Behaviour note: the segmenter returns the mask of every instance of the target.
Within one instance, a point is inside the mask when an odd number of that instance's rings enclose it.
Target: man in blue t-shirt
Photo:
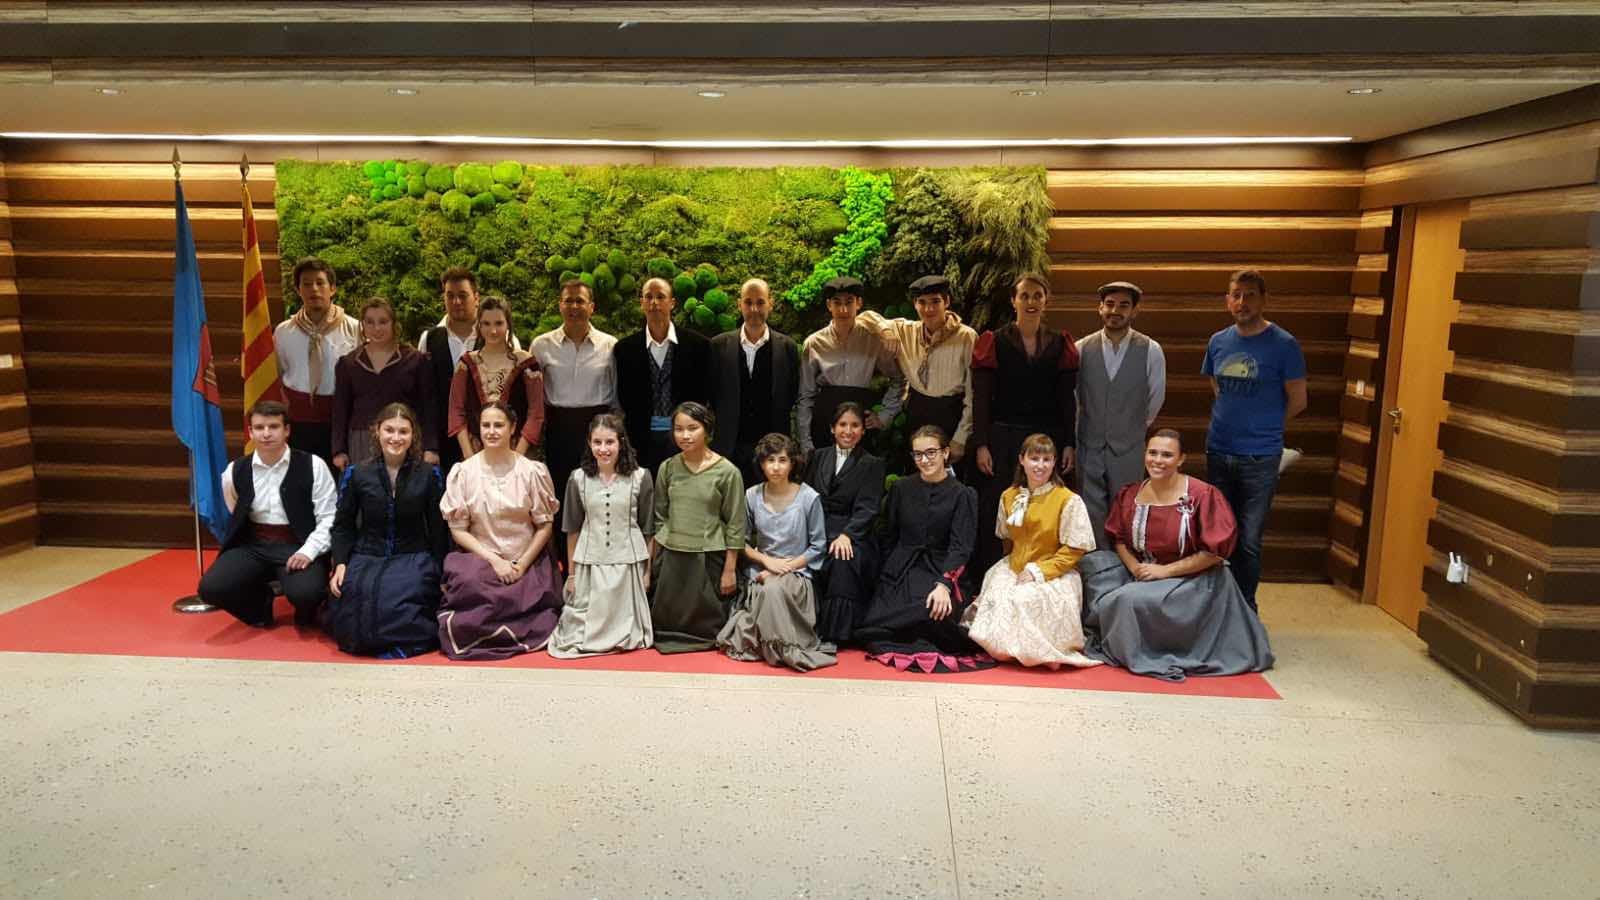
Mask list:
[[[1238,541],[1228,563],[1246,600],[1254,609],[1261,570],[1262,537],[1278,479],[1285,423],[1307,407],[1306,367],[1301,349],[1293,335],[1263,317],[1268,293],[1263,276],[1255,270],[1242,270],[1231,275],[1225,304],[1235,323],[1210,337],[1201,372],[1211,377],[1214,398],[1207,440],[1207,478],[1228,499],[1238,523]]]

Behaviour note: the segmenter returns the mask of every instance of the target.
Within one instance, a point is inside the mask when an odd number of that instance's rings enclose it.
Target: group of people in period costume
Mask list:
[[[830,322],[801,343],[771,328],[772,288],[755,278],[739,288],[740,327],[709,340],[675,327],[672,283],[652,277],[639,286],[644,328],[619,339],[595,329],[593,292],[579,280],[560,285],[561,326],[520,347],[508,301],[479,294],[471,271],[452,267],[439,279],[445,316],[410,348],[398,343],[393,307],[374,297],[352,319],[336,304],[337,274],[320,259],[301,260],[292,272],[302,307],[275,331],[287,403],[261,402],[249,412],[254,451],[221,473],[233,520],[219,558],[201,579],[200,595],[250,625],[271,626],[275,583],[294,608],[297,626],[321,625],[346,652],[400,658],[437,649],[456,659],[495,659],[542,649],[566,659],[653,647],[663,654],[707,650],[802,671],[834,665],[843,645],[902,671],[961,672],[1006,662],[1055,668],[1110,664],[1164,679],[1265,670],[1274,659],[1256,610],[1262,536],[1283,450],[1284,423],[1306,407],[1305,363],[1294,337],[1265,318],[1266,280],[1252,269],[1233,274],[1225,303],[1234,323],[1211,337],[1202,367],[1216,394],[1206,445],[1206,482],[1185,473],[1184,435],[1155,425],[1165,399],[1166,361],[1159,343],[1133,328],[1143,293],[1123,280],[1098,289],[1099,331],[1080,339],[1044,325],[1051,285],[1035,273],[1015,279],[1012,322],[979,335],[952,311],[949,281],[932,275],[910,285],[914,320],[863,311],[864,284],[847,276],[824,286]],[[887,460],[872,453],[875,436],[899,418],[909,436],[909,460]]]

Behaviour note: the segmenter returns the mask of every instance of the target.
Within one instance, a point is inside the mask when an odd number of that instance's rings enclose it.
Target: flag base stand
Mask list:
[[[182,614],[192,614],[207,613],[217,611],[218,607],[208,604],[197,595],[189,595],[173,601],[172,608],[174,612]]]
[[[219,608],[206,602],[196,593],[181,597],[173,602],[172,609],[175,613],[184,614],[197,614],[217,611]],[[194,513],[195,536],[195,546],[197,570],[197,580],[204,575],[203,559],[198,511]]]

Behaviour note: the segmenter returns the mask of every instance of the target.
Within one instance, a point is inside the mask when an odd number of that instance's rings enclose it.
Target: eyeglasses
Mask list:
[[[918,451],[913,449],[910,454],[914,461],[920,462],[933,460],[937,458],[940,453],[944,452],[944,448],[937,448],[935,449]]]

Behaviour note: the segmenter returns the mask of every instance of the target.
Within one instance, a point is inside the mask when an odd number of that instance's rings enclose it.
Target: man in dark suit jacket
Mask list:
[[[711,404],[718,420],[712,448],[740,467],[747,487],[765,480],[754,464],[753,448],[763,435],[774,432],[791,434],[790,420],[797,403],[799,382],[799,351],[793,339],[768,327],[767,320],[771,310],[770,290],[765,280],[751,279],[741,287],[739,305],[743,323],[739,329],[719,335],[711,340]]]
[[[613,349],[619,406],[622,410],[629,439],[641,463],[654,477],[660,464],[678,452],[671,432],[671,410],[684,401],[708,402],[710,389],[710,342],[692,331],[677,332],[671,318],[675,303],[670,282],[661,278],[650,278],[641,287],[640,306],[646,322],[645,329],[618,340]]]

